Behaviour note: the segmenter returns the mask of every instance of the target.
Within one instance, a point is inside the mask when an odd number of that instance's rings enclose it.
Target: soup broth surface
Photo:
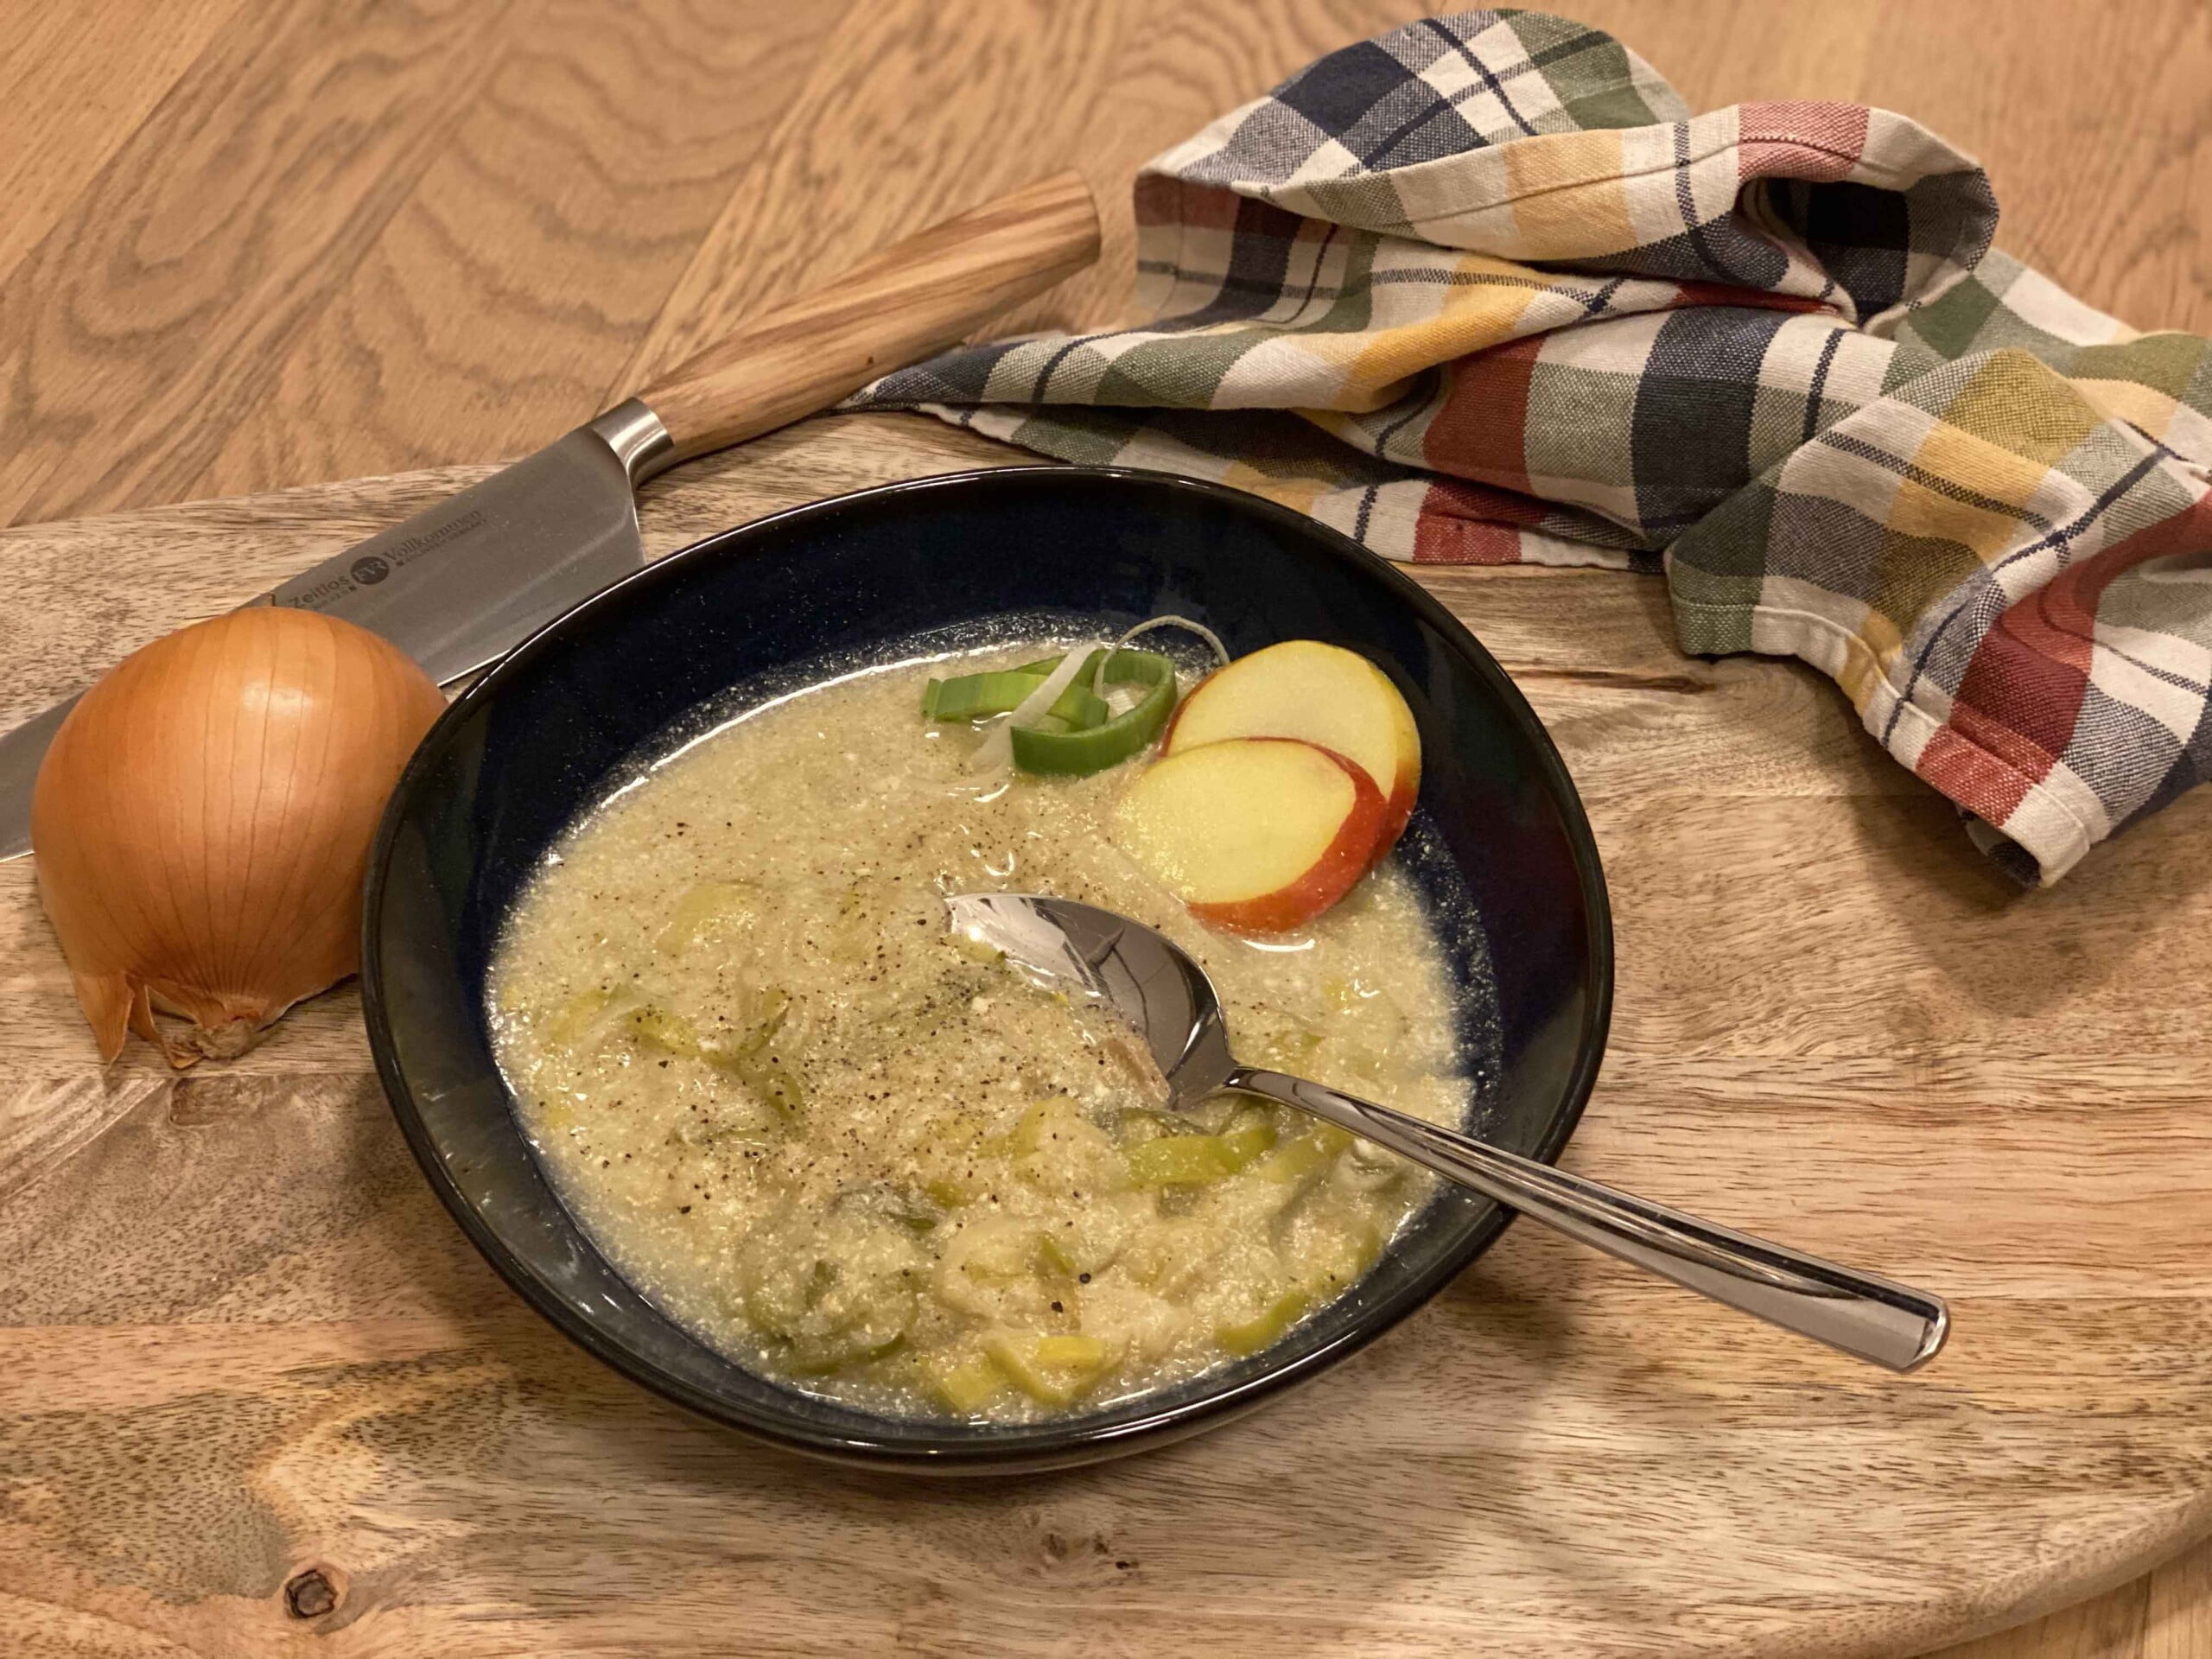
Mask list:
[[[1393,858],[1304,931],[1258,944],[1208,930],[1112,842],[1111,809],[1142,761],[1071,780],[976,771],[972,729],[925,727],[917,711],[927,677],[1028,662],[1058,647],[1033,640],[953,660],[882,665],[762,705],[642,772],[569,833],[518,901],[493,965],[490,1023],[523,1124],[564,1203],[628,1280],[705,1341],[775,1378],[883,1414],[1019,1421],[1109,1404],[1259,1351],[1356,1282],[1428,1195],[1430,1178],[1391,1155],[1286,1109],[1231,1096],[1173,1116],[1142,1046],[1109,1015],[1046,994],[947,931],[943,896],[981,890],[1055,893],[1126,913],[1164,931],[1203,963],[1220,993],[1239,1058],[1318,1079],[1440,1122],[1466,1111],[1446,963],[1411,880]]]

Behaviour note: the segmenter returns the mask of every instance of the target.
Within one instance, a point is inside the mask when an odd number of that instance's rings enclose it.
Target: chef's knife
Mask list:
[[[578,601],[645,563],[633,494],[640,483],[680,461],[735,443],[819,410],[880,375],[951,346],[992,315],[1088,265],[1097,255],[1098,226],[1094,203],[1080,177],[1064,174],[897,243],[811,295],[755,319],[549,448],[295,577],[256,601],[324,610],[378,632],[406,650],[441,683],[479,668]],[[0,861],[27,852],[31,793],[41,757],[75,700],[73,696],[0,737]]]

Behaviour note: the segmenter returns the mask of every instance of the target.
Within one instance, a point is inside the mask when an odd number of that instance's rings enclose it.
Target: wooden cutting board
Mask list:
[[[1568,1166],[1948,1294],[1957,1334],[1928,1372],[1896,1381],[1703,1304],[1523,1224],[1407,1326],[1300,1394],[1217,1435],[1114,1466],[1024,1481],[931,1485],[819,1469],[692,1421],[570,1349],[499,1282],[431,1198],[379,1098],[349,987],[316,1000],[242,1064],[173,1077],[142,1044],[100,1070],[22,860],[0,868],[0,1647],[75,1655],[846,1653],[1904,1655],[2065,1604],[2139,1573],[2212,1527],[2212,1141],[2204,989],[2212,960],[2212,793],[2190,798],[2094,856],[2055,893],[2020,894],[1970,849],[1948,807],[1878,752],[1830,684],[1791,663],[1679,657],[1658,582],[1619,575],[1532,569],[1421,573],[1513,672],[1552,728],[1587,800],[1611,884],[1621,958],[1613,1045]],[[166,628],[228,607],[481,472],[453,468],[0,534],[0,721],[12,721]],[[654,554],[773,509],[875,482],[1015,457],[913,416],[822,420],[658,480],[643,510]]]

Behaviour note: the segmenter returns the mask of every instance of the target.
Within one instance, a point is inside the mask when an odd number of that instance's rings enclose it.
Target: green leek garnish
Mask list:
[[[1119,648],[1091,651],[1048,709],[1008,732],[1014,764],[1028,772],[1077,777],[1102,771],[1144,750],[1162,729],[1177,698],[1173,663],[1160,655]],[[921,703],[924,719],[944,723],[975,721],[1011,714],[1039,690],[1065,662],[1064,657],[1017,667],[927,682]],[[1144,695],[1130,708],[1117,715],[1102,694],[1113,684],[1141,686]]]
[[[944,723],[970,721],[1009,714],[1044,683],[1048,674],[1027,668],[931,680],[924,690],[923,710],[925,719]],[[1072,728],[1101,725],[1111,717],[1111,709],[1078,679],[1063,691],[1049,710],[1050,716],[1068,721]]]
[[[1109,655],[1095,651],[1075,682],[1078,686],[1093,676],[1100,684],[1135,684],[1147,688],[1141,700],[1129,709],[1091,725],[1071,725],[1071,730],[1015,727],[1011,734],[1013,758],[1017,766],[1028,772],[1071,776],[1089,775],[1118,764],[1142,751],[1159,735],[1175,704],[1177,690],[1173,664],[1166,658],[1154,653],[1123,650]]]

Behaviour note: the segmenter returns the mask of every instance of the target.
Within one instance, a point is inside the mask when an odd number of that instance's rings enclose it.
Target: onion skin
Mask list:
[[[120,1054],[128,1028],[160,1045],[175,1066],[242,1053],[290,1006],[356,971],[359,960],[359,891],[380,812],[416,745],[446,705],[435,684],[396,646],[356,626],[311,611],[258,605],[177,631],[134,653],[95,684],[66,718],[44,758],[33,792],[31,830],[39,891],[105,1062]],[[193,1022],[175,1037],[155,1024],[156,1005]]]

